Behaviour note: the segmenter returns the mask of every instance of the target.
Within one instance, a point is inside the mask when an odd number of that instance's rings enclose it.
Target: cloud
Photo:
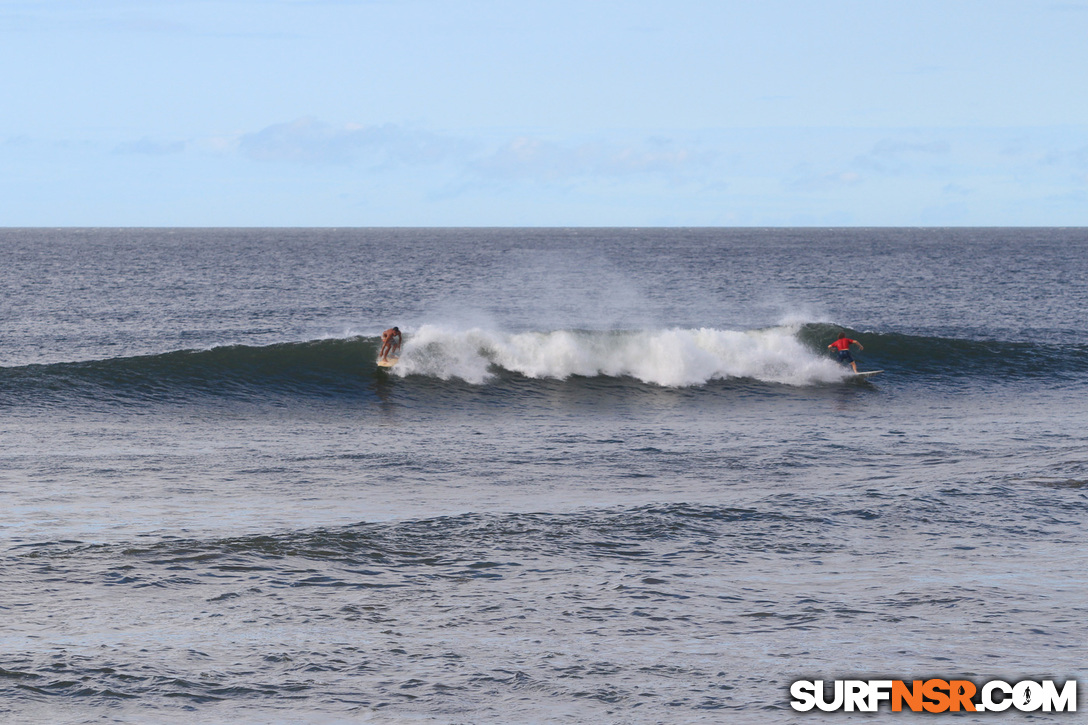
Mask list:
[[[1044,198],[1049,202],[1055,202],[1065,204],[1075,204],[1082,205],[1088,202],[1088,193],[1082,190],[1073,189],[1065,193],[1048,195]],[[1084,181],[1088,181],[1087,177]]]
[[[955,182],[951,182],[942,186],[941,194],[946,197],[965,197],[969,196],[974,192],[971,188]]]
[[[830,172],[820,172],[806,166],[800,168],[794,176],[785,180],[786,188],[796,191],[809,192],[824,191],[835,188],[850,187],[855,187],[865,182],[865,176],[853,170],[842,170]]]
[[[114,153],[122,155],[130,154],[156,156],[160,156],[181,153],[185,150],[187,144],[183,141],[171,142],[157,141],[145,137],[137,141],[121,143],[114,148]]]
[[[919,141],[885,138],[876,142],[868,152],[859,155],[854,158],[852,166],[863,171],[883,175],[900,175],[912,171],[915,165],[946,157],[951,153],[951,144],[942,140]]]
[[[1021,167],[1041,167],[1064,168],[1069,167],[1075,170],[1088,170],[1088,146],[1072,143],[1068,140],[1054,137],[1048,138],[1043,137],[1031,139],[1024,137],[1016,137],[999,146],[998,154],[1009,163],[1017,164]],[[1078,130],[1082,139],[1084,132]]]
[[[538,138],[523,136],[510,140],[474,164],[475,171],[485,177],[528,179],[551,181],[584,177],[624,177],[636,175],[661,175],[680,180],[708,170],[713,167],[717,155],[706,150],[678,147],[668,139],[652,138],[639,142],[621,144],[597,141],[572,144],[561,144]]]
[[[501,139],[446,135],[423,129],[392,123],[374,126],[355,124],[329,124],[309,116],[288,122],[274,124],[253,132],[231,137],[206,138],[193,142],[193,147],[215,153],[235,153],[253,161],[321,165],[368,165],[372,167],[429,166],[444,164],[454,168],[463,181],[471,179],[552,182],[591,178],[659,177],[674,182],[705,178],[718,162],[719,153],[657,136],[630,142],[607,141],[557,142],[531,136]]]
[[[913,142],[890,139],[881,139],[870,152],[871,156],[880,158],[895,157],[913,154],[942,155],[948,154],[950,150],[950,145],[944,141]]]
[[[270,162],[291,162],[307,164],[348,164],[362,159],[378,165],[399,164],[420,165],[441,163],[466,145],[463,141],[422,130],[391,124],[376,126],[363,126],[355,124],[331,125],[307,117],[290,122],[271,125],[259,131],[243,135],[238,139],[237,150],[244,156],[253,160]]]
[[[1075,168],[1084,169],[1088,169],[1088,146],[1084,146],[1071,152],[1070,157],[1070,161]]]

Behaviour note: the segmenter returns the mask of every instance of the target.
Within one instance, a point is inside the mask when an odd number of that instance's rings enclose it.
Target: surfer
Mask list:
[[[852,339],[848,338],[845,332],[840,332],[839,337],[832,343],[828,345],[828,349],[835,348],[838,352],[838,359],[840,363],[846,364],[850,364],[854,372],[858,372],[856,362],[850,352],[851,345],[856,344],[860,351],[864,349],[860,342]]]
[[[379,359],[383,361],[387,360],[389,354],[399,352],[402,340],[402,336],[398,327],[395,326],[382,333],[381,337],[382,343],[379,356]]]

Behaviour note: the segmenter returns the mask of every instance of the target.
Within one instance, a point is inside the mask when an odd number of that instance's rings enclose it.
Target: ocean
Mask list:
[[[793,710],[790,683],[818,679],[1084,679],[1088,612],[1085,529],[1088,519],[1088,229],[699,229],[0,229],[0,292],[4,296],[0,375],[0,716],[4,723],[768,723],[870,721],[873,714]],[[869,380],[855,379],[826,349],[841,330],[854,340],[859,369],[885,371]],[[395,324],[405,333],[402,357],[389,372],[375,367],[381,331]],[[881,719],[993,723],[988,713],[890,714]],[[995,720],[1069,723],[1079,714],[1009,712]]]

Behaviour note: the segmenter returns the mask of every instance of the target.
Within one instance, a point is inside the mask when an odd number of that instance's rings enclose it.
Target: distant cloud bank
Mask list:
[[[89,209],[107,209],[119,199],[139,205],[139,214],[176,207],[180,216],[192,194],[215,199],[220,212],[209,224],[264,224],[273,210],[278,225],[444,225],[847,225],[1088,225],[1088,130],[1078,127],[962,129],[772,128],[630,131],[572,135],[483,130],[450,132],[408,124],[331,123],[314,117],[303,117],[247,131],[170,139],[147,136],[109,143],[84,139],[48,140],[22,135],[0,139],[10,178],[49,178],[49,162],[62,171],[37,186],[14,186],[7,204],[22,213],[38,204],[44,216],[57,211],[36,199],[69,192],[62,184],[81,183]],[[113,163],[113,194],[100,183]]]

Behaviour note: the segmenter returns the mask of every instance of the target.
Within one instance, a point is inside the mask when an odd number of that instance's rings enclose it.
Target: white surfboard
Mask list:
[[[855,373],[854,375],[859,378],[863,379],[867,379],[872,377],[883,372],[883,370],[877,370],[873,371],[864,371]]]
[[[399,357],[389,357],[385,359],[380,359],[376,362],[379,367],[390,368],[392,367],[399,361]]]

